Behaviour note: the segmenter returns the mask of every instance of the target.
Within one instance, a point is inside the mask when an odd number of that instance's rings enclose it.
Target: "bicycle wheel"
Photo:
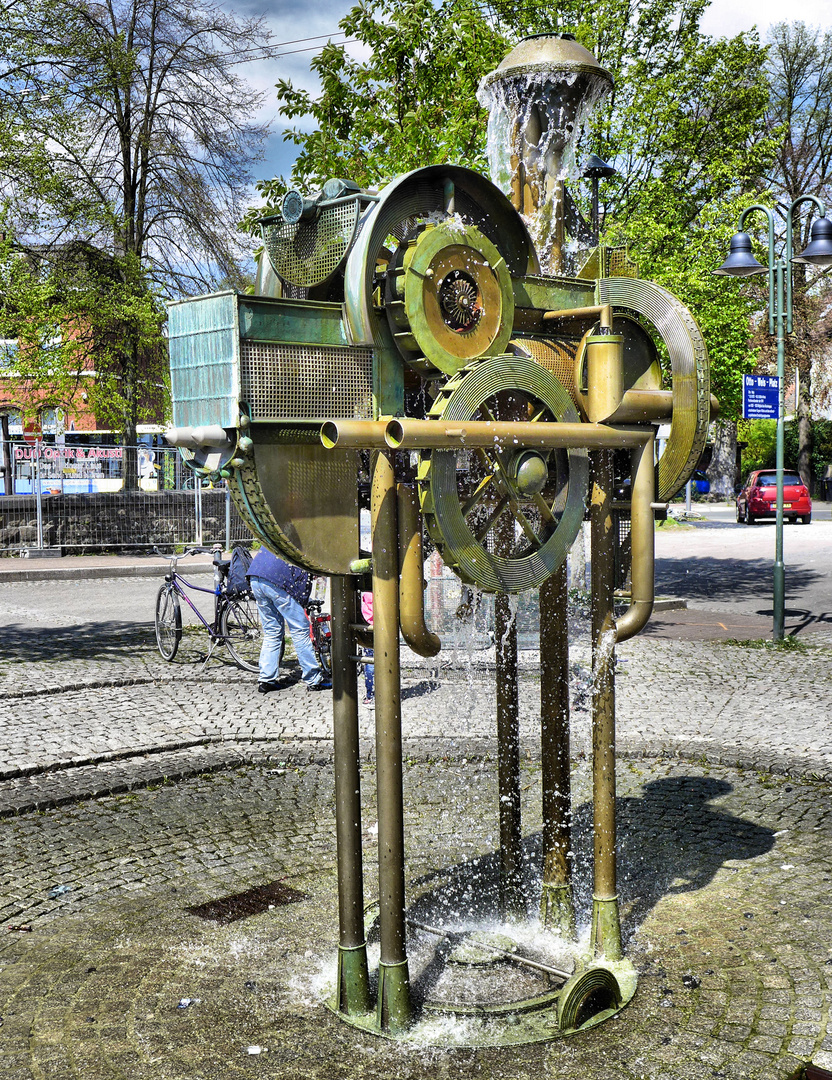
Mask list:
[[[171,585],[166,583],[160,587],[157,597],[155,616],[155,630],[157,643],[161,656],[167,661],[172,661],[176,655],[182,635],[182,624],[180,603],[175,590]]]
[[[241,669],[251,672],[259,672],[259,656],[262,638],[262,633],[256,603],[253,599],[244,598],[227,601],[223,609],[220,621],[220,629],[223,640],[231,656]]]

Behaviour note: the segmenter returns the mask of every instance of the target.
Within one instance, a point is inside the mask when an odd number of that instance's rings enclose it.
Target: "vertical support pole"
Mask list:
[[[504,920],[526,919],[526,903],[523,878],[520,785],[519,710],[516,620],[511,610],[509,596],[498,592],[495,597],[496,674],[500,856],[500,878],[499,889],[501,916]],[[499,520],[496,542],[497,550],[505,550],[514,540],[514,518],[507,515],[505,521]]]
[[[43,551],[43,519],[42,496],[41,467],[41,443],[39,438],[35,443],[35,463],[34,472],[36,492],[36,514],[37,536],[37,547],[39,551]]]
[[[594,877],[591,949],[596,957],[617,960],[623,957],[616,879],[615,760],[615,695],[614,691],[615,629],[613,606],[616,540],[612,507],[613,473],[613,451],[600,449],[592,454],[593,478],[590,508],[593,678],[592,703],[594,840]]]
[[[405,1029],[412,1020],[408,964],[406,952],[401,704],[399,637],[398,537],[396,490],[392,451],[379,451],[376,456],[371,493],[374,616],[376,754],[379,827],[379,920],[381,951],[379,966],[378,1008],[377,1020],[380,1030],[395,1033]]]
[[[784,263],[781,258],[776,265],[776,315],[777,341],[777,373],[779,382],[778,401],[778,417],[776,427],[776,495],[775,554],[773,573],[773,640],[782,641],[785,635],[785,572],[783,552],[784,450],[785,351],[784,313]]]
[[[231,550],[231,503],[230,488],[227,481],[225,487],[225,550]]]
[[[2,439],[2,461],[4,472],[4,491],[5,495],[14,495],[14,477],[11,448],[11,443],[9,425],[9,417],[7,413],[0,413],[0,436]]]
[[[195,544],[202,547],[203,541],[202,512],[202,486],[200,474],[194,473],[195,487]]]
[[[567,569],[565,561],[539,589],[540,630],[542,827],[543,868],[540,919],[544,927],[568,937],[575,937],[575,921],[571,869],[571,808],[569,710],[569,663],[567,609]]]
[[[359,735],[356,664],[350,659],[352,639],[350,625],[356,622],[356,586],[352,577],[336,576],[331,579],[332,597],[332,660],[335,786],[339,913],[339,930],[337,1010],[347,1015],[362,1014],[371,1011],[365,931],[362,863]]]

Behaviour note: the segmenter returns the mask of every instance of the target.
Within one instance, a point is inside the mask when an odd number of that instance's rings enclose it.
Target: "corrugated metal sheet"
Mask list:
[[[228,291],[170,304],[168,325],[174,424],[178,426],[194,426],[218,424],[223,427],[237,427],[239,412],[239,343],[238,298],[236,293]]]

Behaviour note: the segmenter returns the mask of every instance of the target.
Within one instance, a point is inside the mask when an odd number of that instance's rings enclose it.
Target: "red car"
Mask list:
[[[750,474],[736,499],[736,514],[737,522],[743,522],[750,525],[760,518],[776,518],[777,473],[773,470],[757,470]],[[795,523],[799,516],[805,525],[811,522],[812,505],[808,490],[796,472],[783,471],[783,514],[790,522]]]

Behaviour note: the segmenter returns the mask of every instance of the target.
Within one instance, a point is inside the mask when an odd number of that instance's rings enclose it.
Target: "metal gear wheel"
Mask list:
[[[421,451],[417,470],[421,505],[428,531],[444,560],[464,582],[492,592],[518,593],[542,584],[564,560],[582,524],[588,488],[588,455],[584,449],[540,451],[496,446],[492,448]],[[578,412],[565,389],[552,375],[531,358],[503,355],[477,361],[459,372],[441,387],[428,416],[444,422],[474,420],[579,422]]]

